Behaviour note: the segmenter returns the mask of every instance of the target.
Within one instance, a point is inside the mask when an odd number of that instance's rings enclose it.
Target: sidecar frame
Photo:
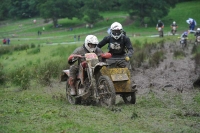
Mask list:
[[[135,93],[132,88],[131,85],[131,76],[130,72],[128,68],[110,68],[104,67],[101,69],[101,73],[104,75],[107,75],[113,82],[115,88],[116,94],[129,93]]]

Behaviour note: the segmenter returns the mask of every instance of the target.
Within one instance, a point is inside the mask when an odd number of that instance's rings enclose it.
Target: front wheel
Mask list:
[[[98,80],[98,93],[100,98],[99,100],[99,104],[102,106],[109,106],[107,107],[114,105],[115,105],[116,97],[114,85],[110,78],[108,76],[102,75],[104,76],[100,76]]]
[[[71,96],[70,93],[70,89],[71,91],[70,86],[68,83],[68,79],[67,81],[66,86],[66,98],[70,104],[75,105],[76,104],[80,104],[81,102],[81,98],[76,98],[75,96]]]
[[[136,102],[136,90],[135,92],[131,92],[126,94],[122,94],[121,96],[123,100],[126,104],[135,104]]]
[[[186,39],[182,45],[182,47],[184,50],[187,46],[187,42]]]

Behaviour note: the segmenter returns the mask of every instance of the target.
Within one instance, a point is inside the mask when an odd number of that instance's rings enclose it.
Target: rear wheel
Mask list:
[[[175,35],[175,30],[174,31],[173,29],[172,34]]]
[[[102,106],[109,106],[107,107],[114,105],[115,105],[116,98],[115,89],[113,83],[109,77],[104,75],[102,76],[100,76],[98,80],[98,93],[100,98],[99,100],[99,104]]]
[[[73,105],[78,104],[82,103],[81,102],[81,98],[76,98],[75,96],[71,96],[70,93],[70,89],[71,91],[70,86],[68,83],[68,79],[67,81],[66,86],[66,97],[69,103]]]
[[[123,100],[126,104],[135,104],[136,102],[136,92],[129,92],[131,93],[122,94],[121,96]]]
[[[159,36],[162,37],[163,37],[163,31],[161,31],[163,30],[159,31]]]

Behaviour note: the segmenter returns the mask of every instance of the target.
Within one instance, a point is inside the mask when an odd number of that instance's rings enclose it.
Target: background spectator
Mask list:
[[[80,35],[78,35],[78,41],[80,41]]]
[[[76,41],[76,35],[74,35],[74,41]]]
[[[3,44],[6,44],[6,39],[4,37],[3,42]]]
[[[10,39],[8,37],[7,42],[8,46],[10,43]]]

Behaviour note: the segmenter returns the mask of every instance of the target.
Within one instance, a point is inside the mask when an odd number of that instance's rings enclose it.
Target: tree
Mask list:
[[[5,0],[0,0],[1,4],[0,5],[0,20],[6,20],[4,19],[8,18],[8,14],[10,7],[10,0],[4,1]]]
[[[41,0],[40,5],[39,3],[38,8],[40,11],[40,16],[44,18],[45,19],[51,18],[53,21],[54,27],[56,27],[58,23],[58,19],[61,18],[66,18],[73,19],[71,18],[76,17],[80,19],[81,19],[83,15],[82,16],[81,7],[81,0]]]
[[[177,0],[161,0],[157,1],[153,0],[121,0],[122,8],[128,12],[131,17],[134,17],[139,18],[141,26],[145,25],[144,24],[144,21],[145,17],[150,19],[153,22],[157,21],[159,17],[160,18],[166,16],[168,14],[170,7],[175,7],[175,4],[179,1]]]
[[[92,1],[87,0],[89,1],[84,1],[84,6],[83,11],[85,16],[84,20],[88,23],[93,24],[99,20],[103,19],[103,17],[99,14],[100,4],[100,0],[90,0]]]
[[[84,20],[89,23],[92,24],[93,24],[103,19],[103,15],[102,17],[99,13],[105,11],[116,10],[120,8],[120,4],[119,0],[88,0],[84,0],[84,6],[83,11],[85,16]]]
[[[9,14],[11,17],[24,18],[28,18],[33,17],[39,15],[38,9],[37,11],[36,8],[37,4],[38,4],[36,0],[9,0],[11,1],[9,9]]]

